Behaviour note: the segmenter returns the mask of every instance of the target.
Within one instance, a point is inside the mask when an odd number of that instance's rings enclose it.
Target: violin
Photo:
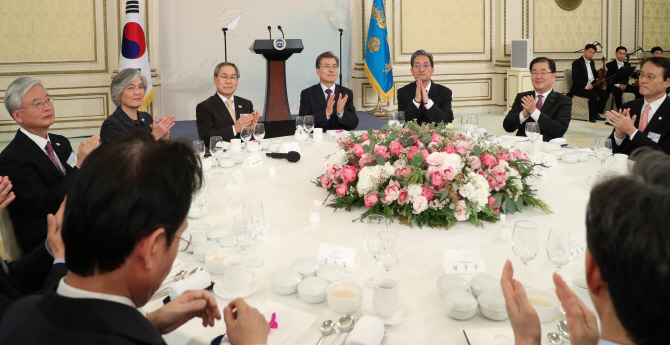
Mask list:
[[[602,89],[606,89],[606,82],[607,84],[606,77],[606,72],[605,67],[606,59],[603,55],[602,59],[603,67],[597,71],[598,76],[594,86]]]

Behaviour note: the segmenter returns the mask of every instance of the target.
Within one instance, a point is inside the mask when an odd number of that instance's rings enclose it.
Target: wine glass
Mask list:
[[[468,115],[468,124],[471,131],[473,131],[477,129],[478,127],[478,119],[476,115]]]
[[[205,144],[203,140],[196,140],[192,143],[194,151],[197,153],[201,160],[204,158],[205,154]]]
[[[211,155],[214,157],[214,162],[218,163],[218,157],[222,156],[223,150],[223,140],[221,136],[212,136],[210,139],[210,147],[209,145]],[[211,170],[214,175],[219,175],[223,173],[223,169],[217,167]]]
[[[265,134],[265,130],[264,125],[263,123],[257,123],[253,131],[253,133],[254,139],[258,141],[260,146],[260,141],[264,138]]]
[[[378,254],[384,249],[385,244],[380,236],[380,233],[384,233],[388,231],[388,219],[381,215],[371,215],[365,218],[365,225],[363,242],[366,249],[369,253],[373,255],[374,259],[377,259]],[[368,277],[365,281],[365,285],[371,288],[373,287],[374,277]]]
[[[251,215],[243,213],[234,216],[233,223],[233,238],[234,244],[240,248],[242,256],[246,256],[245,253],[247,247],[251,245],[253,239],[253,235],[248,231],[249,226],[252,224]]]
[[[304,116],[298,116],[296,119],[296,128],[298,132],[299,141],[302,141],[302,133],[304,130]]]
[[[378,234],[382,244],[385,244],[384,248],[381,250],[377,256],[377,259],[380,265],[385,269],[387,273],[394,267],[396,266],[399,261],[400,255],[400,244],[399,237],[397,232],[388,231],[384,231]]]
[[[255,239],[263,230],[265,224],[264,219],[263,204],[259,201],[248,201],[243,203],[243,213],[251,216],[251,222],[248,228],[248,232],[253,236],[251,240],[251,248],[248,254],[247,263],[247,267],[253,268],[262,266],[264,262],[261,258],[257,257],[255,253]]]
[[[192,227],[194,230],[201,231],[207,230],[210,226],[208,223],[203,223],[202,219],[204,211],[204,206],[207,202],[210,196],[208,184],[205,181],[200,189],[195,195],[192,200],[192,204],[199,207],[199,223]]]
[[[528,262],[535,258],[537,256],[539,249],[539,241],[537,231],[537,225],[531,222],[522,220],[515,222],[512,238],[512,248],[516,257],[521,260],[524,265],[523,279],[525,278]],[[526,283],[524,286],[529,287]]]
[[[242,128],[240,135],[240,137],[244,142],[245,149],[245,153],[248,153],[247,144],[250,139],[251,139],[252,133],[250,126],[244,126],[246,127]]]
[[[556,273],[560,273],[561,267],[569,262],[571,258],[571,248],[570,244],[571,240],[571,233],[564,229],[554,228],[550,230],[547,241],[547,254],[550,260],[556,267]]]
[[[531,138],[531,142],[534,146],[535,141],[540,137],[540,131],[539,124],[536,122],[527,122],[525,128],[525,132],[527,137]]]
[[[405,123],[405,115],[404,111],[396,111],[396,115],[395,119],[399,127],[403,127]]]
[[[594,147],[594,151],[596,156],[601,162],[601,167],[599,172],[601,175],[604,171],[604,162],[609,156],[612,150],[611,139],[607,138],[596,138]]]
[[[314,127],[314,117],[311,115],[305,115],[304,118],[304,128],[308,134],[307,143],[306,142],[307,147],[312,145],[311,138],[311,133]]]
[[[461,127],[465,132],[467,136],[467,131],[469,127],[469,117],[468,115],[465,115],[461,116]]]

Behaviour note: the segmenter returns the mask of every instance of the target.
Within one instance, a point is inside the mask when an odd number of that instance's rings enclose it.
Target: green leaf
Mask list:
[[[432,135],[429,133],[425,134],[422,138],[422,142],[425,144],[428,144],[432,139]]]
[[[413,146],[415,143],[414,138],[408,138],[407,141],[407,145],[409,146]]]
[[[363,148],[366,153],[370,153],[373,151],[373,147],[375,146],[369,145],[364,145]]]
[[[474,155],[479,156],[481,156],[482,152],[481,147],[479,145],[475,145],[473,151]]]
[[[368,135],[373,135],[374,133],[374,129],[372,128],[368,128]]]
[[[452,186],[453,190],[457,191],[458,190],[460,186],[457,184],[456,183],[452,184]]]
[[[383,125],[380,129],[380,131],[386,131],[390,130],[390,126],[387,124]]]
[[[365,166],[373,166],[376,164],[369,162],[368,162],[363,165]]]
[[[376,159],[377,165],[384,165],[385,163],[385,161],[382,155],[381,154],[377,154],[377,158]]]
[[[500,193],[495,193],[497,194],[493,195],[495,200],[495,204],[496,206],[500,205],[500,204],[502,200],[503,195]]]
[[[516,208],[518,211],[522,211],[523,209],[523,200],[520,198],[518,198],[516,202]]]
[[[396,131],[392,132],[387,136],[387,140],[391,141],[395,140],[398,136],[398,132],[394,132]]]
[[[507,198],[503,201],[503,205],[502,206],[505,211],[505,213],[512,214],[516,211],[516,206],[514,202],[511,199]]]
[[[429,128],[432,130],[436,129],[435,128],[435,124],[434,123],[430,123]]]
[[[455,210],[456,209],[456,205],[454,204],[450,204],[449,207],[451,210]]]
[[[406,141],[410,138],[410,134],[411,133],[407,132],[403,134],[402,138],[405,142]]]
[[[418,152],[414,154],[412,161],[412,165],[419,167],[420,166],[423,164],[425,158],[424,158],[422,153],[420,152]]]

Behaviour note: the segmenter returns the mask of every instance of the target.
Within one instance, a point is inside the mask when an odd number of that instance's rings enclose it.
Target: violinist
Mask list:
[[[589,122],[595,123],[597,119],[603,121],[606,119],[600,115],[603,113],[610,94],[606,89],[594,87],[598,74],[592,59],[597,50],[596,46],[592,44],[587,44],[584,49],[583,57],[576,59],[572,64],[572,74],[573,84],[568,96],[578,96],[588,98],[589,110]],[[603,71],[607,73],[607,67],[603,66]]]
[[[641,98],[638,87],[628,84],[620,84],[608,83],[608,90],[612,93],[616,106],[616,110],[621,109],[622,103],[622,97],[624,92],[634,93],[636,99]],[[631,66],[630,63],[626,62],[627,49],[622,46],[616,48],[616,59],[606,64],[607,70],[607,78],[611,78],[616,75],[620,68],[626,66]]]

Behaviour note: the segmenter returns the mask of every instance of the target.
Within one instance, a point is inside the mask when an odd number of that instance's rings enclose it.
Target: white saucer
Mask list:
[[[406,305],[402,304],[399,308],[397,312],[390,318],[385,318],[378,315],[374,309],[371,303],[367,303],[362,309],[363,315],[370,316],[378,318],[384,325],[393,325],[398,324],[404,322],[408,318],[410,314],[410,310]]]
[[[221,280],[214,284],[213,292],[220,297],[227,299],[243,298],[248,296],[255,292],[258,287],[258,283],[255,277],[250,277],[246,288],[241,291],[234,293],[229,292]]]

